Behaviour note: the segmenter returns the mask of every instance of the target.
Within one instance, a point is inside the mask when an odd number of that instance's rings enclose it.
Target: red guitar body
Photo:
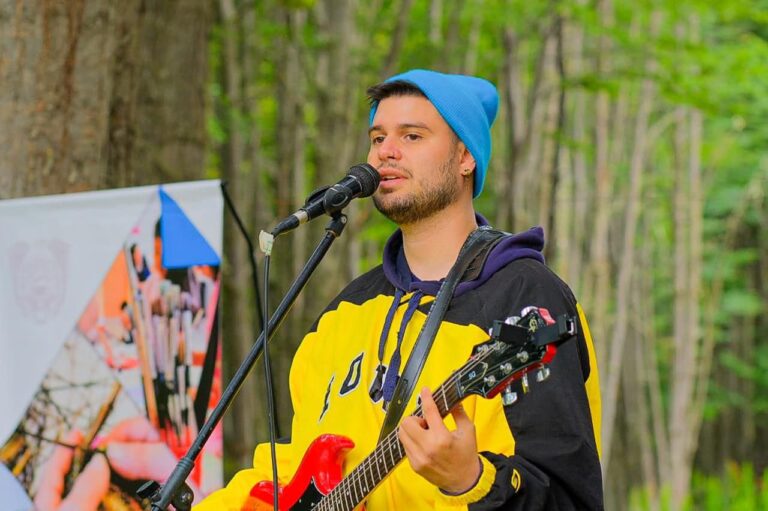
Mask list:
[[[348,438],[341,436],[325,434],[314,440],[305,454],[295,475],[287,485],[278,487],[279,499],[279,511],[309,511],[343,479],[342,470],[344,458],[347,451],[354,447],[354,443]],[[240,511],[273,511],[274,489],[272,481],[262,481],[252,488],[248,499]],[[359,510],[364,511],[364,507]]]

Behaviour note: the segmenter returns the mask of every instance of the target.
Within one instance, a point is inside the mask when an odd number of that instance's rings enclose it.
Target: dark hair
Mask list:
[[[417,86],[410,82],[402,80],[396,80],[380,83],[370,87],[366,91],[371,105],[379,102],[386,98],[393,96],[418,96],[426,98],[426,95]]]

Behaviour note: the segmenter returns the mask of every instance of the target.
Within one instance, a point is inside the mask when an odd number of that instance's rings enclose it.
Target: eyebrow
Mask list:
[[[418,122],[414,122],[410,123],[402,123],[397,125],[397,130],[402,130],[411,128],[415,128],[422,129],[432,132],[432,131],[426,124]],[[368,134],[369,134],[375,131],[383,131],[383,127],[380,125],[373,125],[368,130]]]

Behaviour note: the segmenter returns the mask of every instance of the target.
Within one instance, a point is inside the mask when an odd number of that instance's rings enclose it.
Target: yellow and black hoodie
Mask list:
[[[465,410],[475,423],[483,473],[474,488],[462,496],[448,496],[413,472],[408,462],[402,462],[366,500],[367,511],[410,509],[421,510],[599,510],[604,507],[598,450],[600,406],[597,371],[592,342],[585,317],[568,286],[543,264],[543,230],[537,228],[502,239],[469,277],[458,286],[429,355],[416,389],[426,386],[434,390],[468,359],[473,346],[487,340],[492,321],[520,314],[526,306],[544,307],[554,316],[566,313],[580,317],[579,336],[562,344],[550,366],[552,376],[540,383],[531,381],[531,390],[511,406],[503,406],[500,396],[489,400],[473,396],[464,401]],[[351,282],[327,308],[299,346],[290,371],[290,388],[294,411],[291,443],[277,445],[280,483],[289,482],[310,442],[323,433],[349,436],[356,445],[346,456],[345,474],[349,472],[374,449],[398,372],[402,371],[440,283],[419,281],[411,274],[402,250],[402,235],[398,230],[387,243],[382,264]],[[255,482],[272,479],[269,445],[261,444],[255,449],[254,468],[240,471],[225,488],[209,496],[195,511],[240,510]],[[406,412],[415,408],[418,391],[414,393]],[[450,429],[455,427],[450,415],[444,420]]]

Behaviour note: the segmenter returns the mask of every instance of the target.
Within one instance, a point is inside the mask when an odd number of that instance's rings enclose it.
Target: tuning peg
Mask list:
[[[524,373],[521,379],[521,386],[524,394],[528,393],[530,389],[528,378],[528,374]]]
[[[547,366],[542,366],[536,374],[536,381],[538,382],[542,382],[549,378],[549,377],[551,373],[550,368]]]
[[[504,406],[509,406],[515,403],[518,399],[517,393],[511,390],[511,386],[507,386],[502,393],[502,402]]]

